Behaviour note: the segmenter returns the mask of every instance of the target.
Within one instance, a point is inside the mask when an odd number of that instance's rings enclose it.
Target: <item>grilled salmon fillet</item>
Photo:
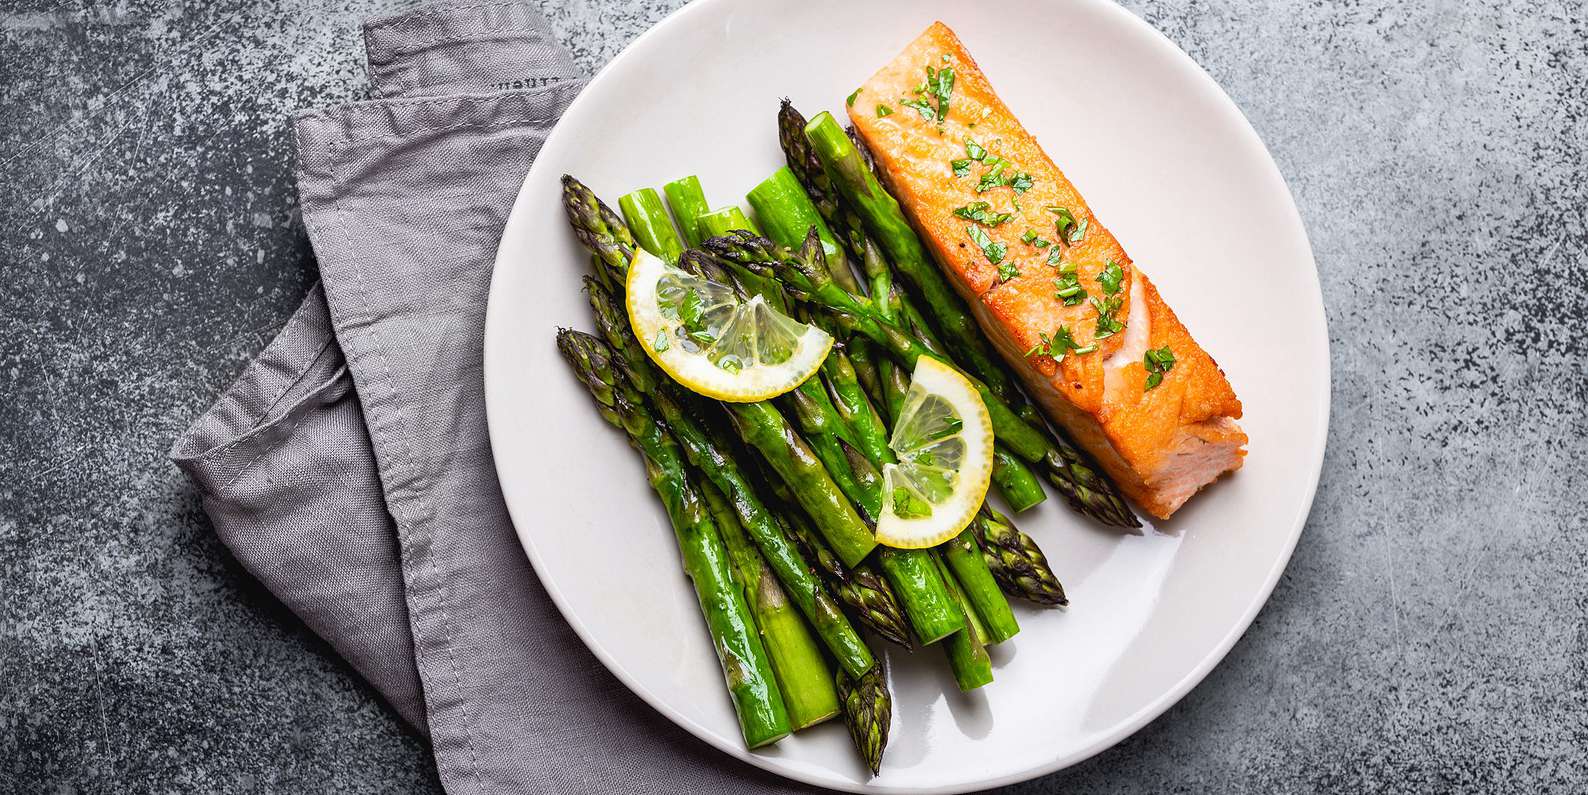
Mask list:
[[[884,179],[988,335],[1046,413],[1090,453],[1130,498],[1156,517],[1168,518],[1201,488],[1242,465],[1247,437],[1238,425],[1242,407],[1223,371],[1194,338],[1073,186],[998,96],[954,32],[938,21],[863,85],[848,111],[853,124],[874,155]],[[944,69],[952,70],[952,84],[945,89]],[[1160,353],[1167,347],[1172,366]]]

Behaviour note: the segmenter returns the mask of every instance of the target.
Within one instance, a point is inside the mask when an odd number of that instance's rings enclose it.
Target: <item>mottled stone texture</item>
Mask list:
[[[1111,752],[1015,792],[1584,790],[1588,785],[1588,422],[1583,323],[1588,320],[1588,12],[1578,0],[1279,2],[1268,0],[1131,1],[1127,4],[1187,50],[1233,97],[1268,143],[1294,191],[1317,253],[1333,341],[1334,415],[1322,483],[1308,528],[1271,602],[1226,661],[1178,707]],[[0,791],[430,792],[438,789],[425,744],[232,560],[214,538],[188,483],[164,458],[169,444],[284,322],[314,276],[289,177],[288,111],[360,96],[357,19],[390,6],[383,0],[222,2],[6,0],[0,3],[0,603]],[[547,14],[586,69],[594,70],[675,3],[548,2]]]

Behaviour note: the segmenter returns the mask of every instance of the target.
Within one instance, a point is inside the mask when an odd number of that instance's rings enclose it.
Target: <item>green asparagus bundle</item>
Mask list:
[[[806,646],[799,643],[799,628],[787,624],[788,611],[778,611],[777,584],[766,575],[771,568],[841,665],[836,681],[844,686],[843,715],[852,737],[871,771],[878,771],[891,717],[891,700],[884,676],[816,578],[817,573],[790,544],[786,525],[759,500],[723,440],[689,416],[682,403],[687,399],[656,373],[636,343],[623,312],[607,285],[620,286],[633,248],[622,223],[583,185],[565,176],[564,199],[570,220],[591,253],[598,273],[586,283],[599,328],[622,355],[627,370],[647,385],[650,402],[683,442],[690,461],[706,475],[709,485],[722,489],[717,507],[744,585],[765,598],[750,601],[769,614],[760,624],[770,643],[775,637],[773,664],[784,685],[795,729],[826,717],[829,701],[823,688],[807,687],[812,666]],[[861,562],[848,569],[819,539],[811,538],[802,545],[825,553],[824,570],[831,576],[843,576],[842,597],[856,606],[863,621],[891,639],[905,637],[904,619],[887,583]],[[705,199],[694,177],[668,184],[666,191],[673,208],[700,208],[686,228],[703,235],[717,222],[749,229],[747,222],[736,223],[733,210],[717,213],[718,222],[704,217]],[[640,241],[665,252],[672,248],[671,230],[655,201],[629,202],[647,231]],[[772,411],[747,410],[735,416],[736,422],[769,430],[782,420]],[[764,557],[757,564],[747,544],[733,544],[735,531],[749,530]],[[784,452],[790,460],[800,458],[796,437]]]
[[[893,266],[854,214],[834,224],[849,202],[832,193],[833,207],[815,207],[794,169],[783,169],[753,190],[749,199],[764,228],[780,239],[806,232],[797,255],[765,241],[737,207],[710,212],[696,178],[671,182],[663,189],[687,241],[678,236],[656,191],[643,189],[622,197],[620,217],[572,177],[564,177],[564,205],[594,265],[586,286],[601,338],[564,331],[558,344],[594,396],[605,418],[628,431],[644,454],[659,495],[685,494],[693,511],[674,520],[675,528],[712,529],[728,574],[711,588],[735,590],[763,648],[758,681],[779,697],[787,732],[841,713],[868,768],[877,772],[892,713],[885,675],[837,604],[890,640],[907,644],[911,627],[924,643],[940,639],[962,690],[992,681],[985,645],[1009,638],[1019,630],[1002,590],[1044,604],[1062,604],[1063,592],[1034,542],[985,505],[970,527],[934,551],[877,547],[869,526],[881,513],[881,468],[896,461],[887,445],[887,422],[876,406],[894,404],[908,387],[908,369],[921,354],[954,363],[931,324],[893,284]],[[698,410],[707,405],[660,374],[632,333],[621,297],[629,261],[640,248],[714,281],[766,299],[769,305],[822,326],[846,339],[805,383],[773,402],[720,404],[739,442],[759,453],[748,471],[738,464],[740,449]],[[1036,449],[1030,435],[997,450],[1000,490],[1043,494],[1028,466]],[[768,485],[800,507],[769,506],[751,483],[758,466],[773,472]],[[1002,406],[1008,430],[1021,431],[1020,403]],[[816,637],[839,665],[837,676],[828,674]],[[988,385],[976,382],[1002,436]],[[862,255],[853,260],[865,276],[864,285],[849,263],[857,241]],[[772,734],[741,719],[747,737]],[[706,251],[686,247],[704,241]]]

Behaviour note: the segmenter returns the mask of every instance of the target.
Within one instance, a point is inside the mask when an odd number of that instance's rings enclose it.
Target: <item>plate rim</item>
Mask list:
[[[1314,249],[1290,187],[1267,145],[1234,100],[1200,64],[1153,25],[1112,0],[1070,0],[1095,7],[1141,33],[1191,73],[1203,92],[1211,91],[1216,109],[1233,120],[1262,154],[1269,176],[1281,188],[1286,202],[1281,209],[1293,221],[1311,269],[1311,288],[1308,295],[1318,323],[1314,353],[1322,364],[1321,396],[1309,439],[1316,449],[1304,498],[1289,521],[1287,541],[1237,621],[1197,664],[1151,703],[1102,732],[1091,743],[1045,763],[969,784],[935,787],[918,791],[948,795],[1017,784],[1070,768],[1122,742],[1173,707],[1221,663],[1263,610],[1289,563],[1312,510],[1326,454],[1332,395],[1332,364],[1330,360],[1328,321]],[[723,753],[787,780],[849,792],[894,791],[872,787],[869,780],[835,782],[816,778],[797,768],[783,767],[739,744],[722,739],[718,732],[677,711],[652,692],[593,638],[589,629],[570,608],[559,588],[544,575],[533,541],[516,517],[533,515],[524,507],[514,508],[514,498],[503,488],[502,493],[515,533],[539,581],[564,620],[596,658],[632,692],[673,723]],[[493,451],[505,441],[503,424],[490,422],[493,415],[507,412],[500,371],[492,366],[500,352],[492,342],[501,323],[498,294],[503,245],[542,162],[537,158],[521,182],[494,255],[483,338],[483,375],[488,433]],[[564,117],[586,102],[613,71],[647,41],[686,18],[749,0],[693,0],[670,12],[623,47],[621,51],[598,70],[564,112]],[[557,124],[542,146],[542,151],[566,129]],[[493,452],[493,463],[500,481],[507,476]]]

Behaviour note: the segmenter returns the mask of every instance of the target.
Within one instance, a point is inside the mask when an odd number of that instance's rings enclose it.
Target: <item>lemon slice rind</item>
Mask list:
[[[626,281],[626,308],[634,335],[651,360],[678,383],[696,393],[727,402],[757,402],[788,393],[816,373],[833,346],[833,338],[819,328],[802,324],[778,313],[758,296],[729,308],[716,307],[734,314],[721,327],[736,332],[762,325],[773,326],[793,339],[792,350],[775,363],[760,362],[755,338],[740,334],[733,354],[713,362],[710,354],[722,352],[694,345],[677,333],[681,322],[663,309],[658,284],[670,275],[681,281],[703,281],[642,250],[632,259]],[[718,363],[730,357],[737,366],[729,368]]]

